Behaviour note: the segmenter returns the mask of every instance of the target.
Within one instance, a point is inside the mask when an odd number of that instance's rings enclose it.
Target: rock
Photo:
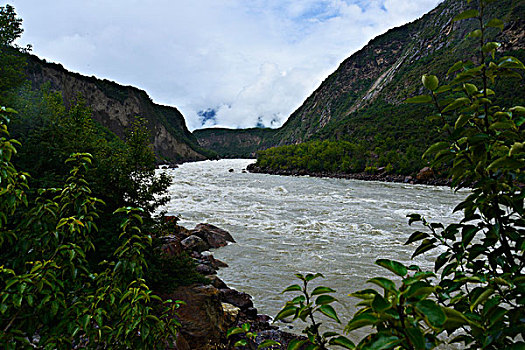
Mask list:
[[[405,177],[403,182],[406,183],[411,183],[409,182],[413,180],[412,176],[407,176]]]
[[[230,242],[236,242],[233,238],[230,233],[213,225],[209,224],[199,224],[192,230],[192,234],[198,236],[203,240],[212,248],[217,248],[225,246]]]
[[[220,289],[220,295],[221,301],[231,304],[238,307],[243,311],[249,308],[253,308],[253,303],[249,294],[241,292],[231,289]]]
[[[255,319],[257,318],[258,310],[256,308],[252,307],[248,307],[244,312],[246,316],[250,319]]]
[[[160,248],[162,252],[168,256],[173,257],[179,256],[182,253],[183,249],[179,238],[174,235],[167,235],[162,237],[164,244],[162,244]]]
[[[216,270],[220,269],[218,268],[228,267],[228,264],[225,263],[219,260],[214,258],[213,255],[209,254],[210,255],[203,255],[202,258],[201,258],[204,263],[210,266]]]
[[[434,173],[432,169],[429,167],[424,167],[424,168],[420,170],[416,177],[418,181],[424,181],[432,179],[434,177]]]
[[[271,317],[267,315],[261,314],[256,316],[256,321],[259,323],[268,324],[273,321]]]
[[[234,169],[229,169],[229,172],[232,173],[234,172]]]
[[[192,350],[201,350],[213,348],[213,346],[220,343],[228,327],[222,305],[219,296],[219,290],[212,286],[187,286],[178,288],[167,297],[174,300],[181,300],[185,302],[177,311],[181,325],[180,332],[189,345]]]
[[[239,308],[231,304],[227,303],[222,303],[223,311],[224,309],[225,320],[228,325],[233,325],[237,320],[240,310]]]
[[[198,236],[194,235],[190,235],[190,236],[184,239],[180,242],[182,246],[185,250],[200,252],[207,250],[210,248],[208,244],[201,238]]]
[[[207,275],[206,278],[210,280],[211,285],[217,288],[218,289],[228,289],[228,288],[225,282],[215,275]]]
[[[200,264],[196,266],[196,271],[199,273],[203,275],[212,275],[217,273],[216,270],[209,266],[204,264]]]

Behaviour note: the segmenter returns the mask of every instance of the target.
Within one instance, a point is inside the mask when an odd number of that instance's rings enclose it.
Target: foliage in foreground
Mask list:
[[[345,338],[345,344],[335,344],[331,341],[340,335],[319,332],[319,323],[311,316],[325,304],[309,297],[306,286],[292,285],[284,291],[297,291],[302,294],[287,303],[275,319],[291,316],[295,319],[310,320],[310,324],[304,331],[309,339],[303,342],[310,349],[325,349],[328,343],[351,349],[431,349],[443,343],[458,343],[464,349],[523,349],[525,333],[525,262],[524,177],[525,157],[525,108],[520,105],[505,109],[493,104],[497,92],[492,89],[498,78],[522,78],[518,72],[524,70],[525,66],[515,57],[495,58],[500,43],[486,41],[486,31],[490,28],[502,29],[504,24],[500,19],[484,17],[485,6],[492,0],[480,0],[475,7],[455,16],[454,21],[471,19],[477,21],[479,27],[468,34],[468,39],[479,42],[479,60],[477,65],[470,61],[459,61],[448,71],[449,83],[441,85],[437,76],[424,74],[422,81],[429,94],[408,99],[407,103],[433,103],[437,111],[435,116],[443,121],[442,130],[449,138],[431,146],[423,157],[431,157],[433,168],[449,169],[454,190],[469,186],[472,192],[453,210],[464,215],[459,222],[445,226],[440,223],[432,223],[417,214],[409,215],[409,224],[420,223],[425,230],[415,231],[406,244],[420,242],[412,257],[432,251],[438,251],[433,273],[414,265],[408,267],[396,261],[380,259],[375,262],[398,276],[396,280],[378,276],[367,281],[380,289],[367,288],[350,294],[360,300],[360,309],[347,324],[345,331],[349,332],[364,327],[371,327],[373,331],[356,345]],[[318,276],[310,274],[297,276],[305,282]],[[298,343],[288,345],[288,349],[298,349]],[[339,320],[336,314],[329,314],[330,319]]]
[[[0,268],[0,347],[7,349],[29,348],[68,349],[81,344],[89,348],[109,347],[116,348],[153,348],[162,347],[173,340],[179,323],[172,317],[178,304],[170,301],[163,301],[152,293],[144,281],[144,273],[147,266],[144,254],[146,247],[151,244],[151,237],[141,232],[142,211],[131,207],[118,209],[114,215],[124,215],[120,227],[119,244],[113,254],[113,262],[102,262],[98,272],[90,269],[86,255],[95,248],[92,237],[97,228],[99,209],[104,203],[93,196],[85,177],[92,160],[91,155],[84,153],[73,154],[66,162],[69,168],[69,176],[61,188],[38,189],[39,196],[34,200],[27,199],[29,174],[17,171],[10,160],[16,153],[17,141],[10,139],[7,127],[10,117],[15,111],[1,107],[0,116],[0,249],[3,253]]]

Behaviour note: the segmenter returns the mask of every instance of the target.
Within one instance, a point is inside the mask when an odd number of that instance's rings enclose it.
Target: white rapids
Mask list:
[[[318,282],[335,289],[340,303],[337,307],[344,325],[354,311],[355,299],[348,296],[350,292],[374,286],[366,283],[367,279],[376,276],[394,277],[390,272],[375,265],[374,261],[379,258],[395,259],[408,265],[415,263],[429,270],[433,269],[433,255],[410,259],[416,245],[403,245],[410,234],[422,226],[408,227],[406,215],[412,213],[423,214],[429,221],[447,223],[455,219],[451,211],[465,195],[444,187],[308,177],[290,177],[242,172],[254,160],[236,159],[186,163],[175,169],[166,170],[173,178],[173,184],[170,188],[171,201],[163,208],[170,215],[179,215],[181,225],[191,229],[196,223],[207,222],[229,231],[238,242],[214,251],[215,257],[228,263],[231,267],[220,269],[219,275],[229,286],[252,295],[259,313],[275,316],[291,295],[280,293],[287,285],[297,282],[293,273],[320,272],[326,277]],[[327,321],[329,327],[341,327]]]

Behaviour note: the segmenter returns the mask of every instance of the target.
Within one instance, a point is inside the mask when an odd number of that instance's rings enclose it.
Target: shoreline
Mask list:
[[[276,170],[264,168],[260,168],[253,163],[247,166],[247,171],[254,173],[258,173],[274,175],[291,176],[307,176],[323,178],[333,178],[348,179],[368,181],[393,182],[395,183],[418,184],[433,186],[450,186],[451,182],[449,179],[443,179],[432,177],[431,178],[419,179],[415,176],[409,176],[383,173],[381,174],[353,173],[340,173],[318,172],[310,172],[303,169],[287,170]]]

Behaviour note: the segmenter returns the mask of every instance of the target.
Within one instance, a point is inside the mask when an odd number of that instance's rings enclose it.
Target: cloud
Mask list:
[[[286,119],[343,60],[375,36],[391,28],[415,19],[436,6],[440,0],[203,0],[196,1],[182,0],[112,0],[55,0],[51,2],[36,0],[12,0],[13,4],[24,21],[25,32],[21,44],[32,43],[36,54],[49,60],[62,63],[66,68],[88,75],[92,75],[145,89],[156,102],[177,106],[184,115],[190,129],[199,128],[202,122],[200,111],[215,110],[214,122],[217,126],[238,127],[252,127],[258,124],[275,127],[280,126]]]

